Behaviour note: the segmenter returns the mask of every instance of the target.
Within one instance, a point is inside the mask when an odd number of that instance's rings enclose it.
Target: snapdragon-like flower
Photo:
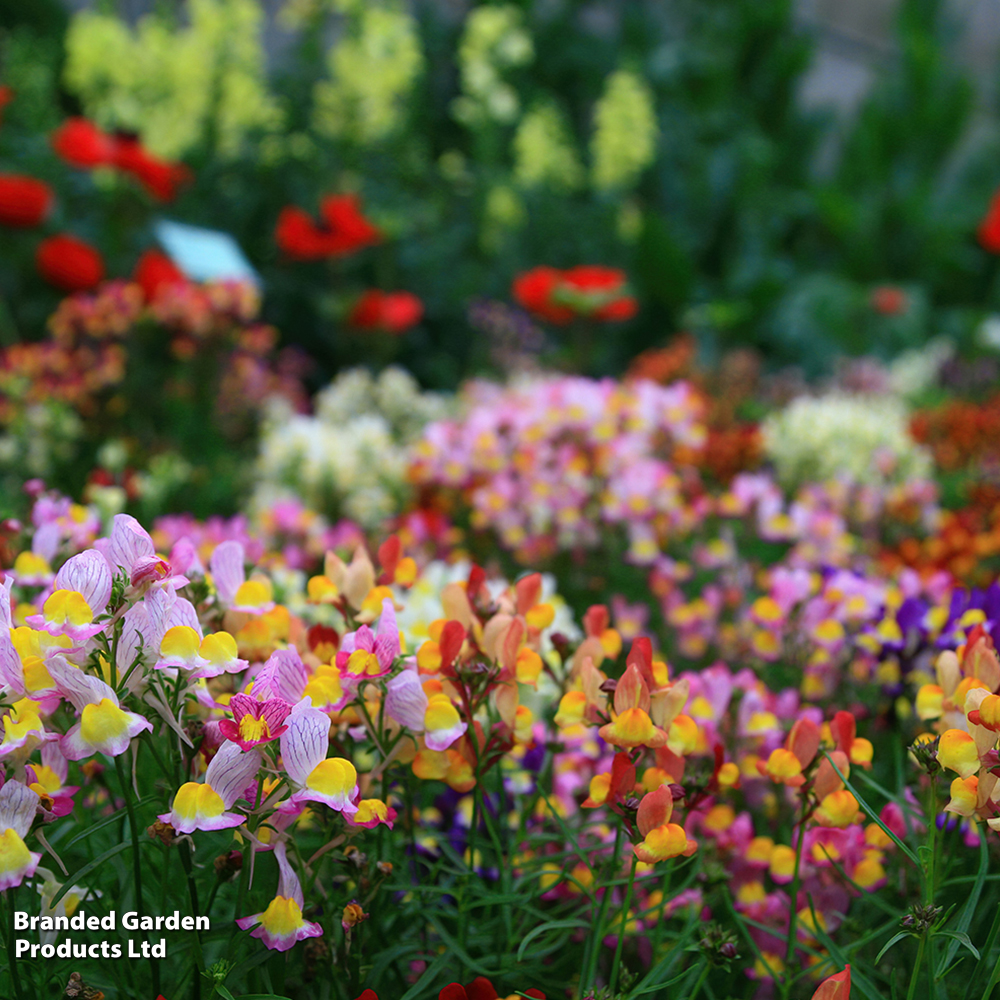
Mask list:
[[[688,839],[683,827],[670,822],[673,806],[673,798],[670,786],[665,784],[644,796],[639,805],[636,818],[638,829],[645,839],[633,848],[639,860],[650,864],[680,855],[689,856],[697,849],[697,843]]]
[[[55,636],[65,635],[75,642],[83,642],[105,629],[105,624],[93,622],[95,613],[81,593],[73,590],[60,589],[53,592],[45,601],[41,614],[30,615],[25,620],[28,625],[47,632]]]
[[[244,547],[239,541],[227,540],[217,546],[210,559],[210,569],[219,601],[227,608],[252,614],[264,614],[274,609],[275,605],[269,584],[261,580],[246,580]]]
[[[227,741],[220,748],[208,766],[203,782],[187,782],[179,788],[173,799],[170,812],[158,816],[161,821],[169,823],[179,833],[189,834],[197,830],[212,831],[240,826],[246,818],[238,813],[228,812],[242,795],[257,774],[262,760],[260,752],[254,749],[245,752],[235,743]]]
[[[157,669],[178,668],[186,670],[191,678],[210,678],[226,673],[242,672],[248,668],[249,661],[239,658],[236,640],[230,633],[222,631],[213,633],[203,638],[193,626],[175,625],[165,632],[159,648],[159,658],[154,665]]]
[[[246,751],[257,745],[279,738],[289,728],[284,723],[292,709],[291,705],[283,699],[277,698],[258,699],[242,693],[234,694],[228,704],[235,720],[223,720],[219,723],[220,729],[225,738],[238,744],[242,750]]]
[[[41,854],[29,851],[24,840],[33,823],[38,803],[38,796],[30,789],[17,781],[7,781],[0,790],[0,891],[20,885],[24,878],[33,876],[41,858]]]
[[[274,854],[279,866],[279,882],[277,892],[265,911],[237,919],[238,926],[243,930],[254,926],[251,936],[262,940],[267,948],[283,952],[293,947],[298,941],[313,937],[320,937],[324,933],[320,924],[303,919],[302,911],[304,898],[300,882],[288,861],[284,841],[275,845]]]
[[[357,772],[353,764],[344,758],[328,758],[330,719],[322,712],[312,707],[311,701],[305,700],[295,706],[287,720],[287,730],[282,734],[280,743],[283,767],[297,789],[281,808],[283,812],[295,812],[307,801],[319,802],[350,816],[359,811],[355,803],[358,796]]]
[[[68,760],[80,760],[98,753],[116,757],[127,749],[132,738],[144,731],[152,731],[153,725],[140,715],[123,709],[113,688],[99,679],[70,664],[62,655],[56,654],[47,661],[47,667],[59,691],[80,714],[80,720],[61,738],[60,747]]]
[[[59,739],[59,733],[47,732],[39,714],[39,703],[27,698],[23,698],[13,704],[2,720],[3,730],[3,738],[0,742],[0,758],[7,757],[12,755],[23,760],[41,743]]]
[[[362,625],[357,631],[344,636],[336,658],[336,665],[341,672],[344,683],[353,688],[363,679],[374,679],[388,674],[400,652],[399,632],[392,599],[387,597],[382,600],[382,608],[377,629],[374,633],[367,625]]]
[[[667,733],[653,724],[650,714],[651,702],[648,687],[637,666],[631,663],[615,688],[613,721],[599,729],[600,736],[607,742],[620,747],[630,748],[645,746],[652,748],[664,746],[668,739]]]

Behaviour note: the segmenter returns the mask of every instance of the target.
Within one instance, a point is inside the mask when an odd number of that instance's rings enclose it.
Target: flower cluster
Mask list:
[[[328,515],[349,517],[367,527],[374,527],[401,509],[408,492],[408,447],[427,422],[443,415],[446,406],[442,396],[421,392],[413,378],[400,368],[389,367],[376,380],[365,368],[343,372],[314,398],[315,415],[292,416],[282,405],[273,406],[264,424],[256,477],[255,510],[273,503],[276,498],[290,493],[304,500],[310,508]]]

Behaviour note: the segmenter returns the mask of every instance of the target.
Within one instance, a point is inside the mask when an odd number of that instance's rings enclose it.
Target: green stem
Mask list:
[[[977,965],[968,984],[967,996],[972,996],[980,974],[981,969],[985,967],[985,963],[1000,934],[1000,908],[997,908],[992,924],[985,943],[981,949],[981,960]],[[997,964],[994,970],[994,978],[1000,971],[1000,956],[998,956]],[[984,997],[988,996],[990,990],[986,990]]]
[[[186,875],[193,916],[197,917],[201,913],[198,903],[197,889],[193,878],[190,845],[187,841],[180,844],[180,856]],[[195,930],[193,941],[195,957],[199,973],[204,974],[205,968],[200,931]],[[201,975],[195,975],[193,979],[192,1000],[200,1000],[201,994]]]
[[[920,936],[917,957],[911,975],[906,1000],[913,1000],[916,994],[917,984],[920,978],[920,974],[925,948],[927,935],[926,931]]]
[[[7,911],[6,930],[6,944],[11,976],[16,1000],[26,1000],[22,988],[15,949],[14,910],[12,898],[5,898],[4,905]]]
[[[616,988],[628,919],[628,915],[633,893],[635,873],[638,861],[638,857],[633,853],[623,909],[621,923],[609,981],[609,990],[613,994]]]
[[[612,889],[606,886],[602,897],[597,918],[592,932],[588,939],[589,958],[587,967],[581,983],[581,995],[585,995],[586,991],[596,976],[596,970],[599,959],[605,919]],[[612,879],[617,871],[619,863],[623,829],[620,823],[616,825],[616,834],[612,857],[611,870]]]
[[[142,869],[140,853],[139,830],[132,799],[132,791],[124,761],[124,754],[120,754],[115,757],[116,769],[127,811],[132,843],[133,876],[135,884],[136,906],[140,917],[146,916],[143,899],[142,878]],[[154,994],[160,994],[160,979],[159,960],[150,960]],[[136,752],[133,746],[132,753]]]
[[[686,1000],[695,1000],[708,977],[711,967],[708,961],[704,961],[701,972],[692,991]]]
[[[791,889],[789,927],[785,960],[786,970],[790,968],[794,956],[797,925],[797,900],[801,877],[800,868],[801,856],[804,842],[805,824],[805,806],[803,802],[803,813],[799,828],[798,838],[796,846],[793,877]],[[790,987],[790,981],[786,975],[783,980],[782,995],[787,998]]]

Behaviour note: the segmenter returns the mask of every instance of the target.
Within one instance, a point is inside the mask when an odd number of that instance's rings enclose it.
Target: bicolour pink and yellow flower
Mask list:
[[[235,743],[227,741],[219,749],[209,764],[202,782],[188,781],[175,792],[170,811],[159,816],[160,820],[170,824],[178,833],[189,834],[197,830],[208,831],[238,827],[246,820],[244,815],[229,811],[242,796],[259,771],[262,761],[261,753],[255,749],[244,751]]]
[[[264,911],[246,917],[238,918],[236,922],[241,929],[253,928],[250,936],[260,939],[270,949],[282,952],[289,950],[300,940],[322,936],[323,930],[320,924],[303,919],[304,897],[299,879],[288,861],[284,842],[278,842],[273,852],[279,867],[279,882],[276,894]]]

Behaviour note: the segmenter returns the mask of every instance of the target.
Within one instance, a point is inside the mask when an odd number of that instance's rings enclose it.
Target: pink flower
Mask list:
[[[293,707],[281,698],[271,698],[264,700],[259,700],[242,693],[233,695],[229,705],[235,720],[222,720],[219,725],[222,732],[226,739],[237,743],[244,752],[262,743],[269,742],[281,736],[289,728],[284,723]]]

